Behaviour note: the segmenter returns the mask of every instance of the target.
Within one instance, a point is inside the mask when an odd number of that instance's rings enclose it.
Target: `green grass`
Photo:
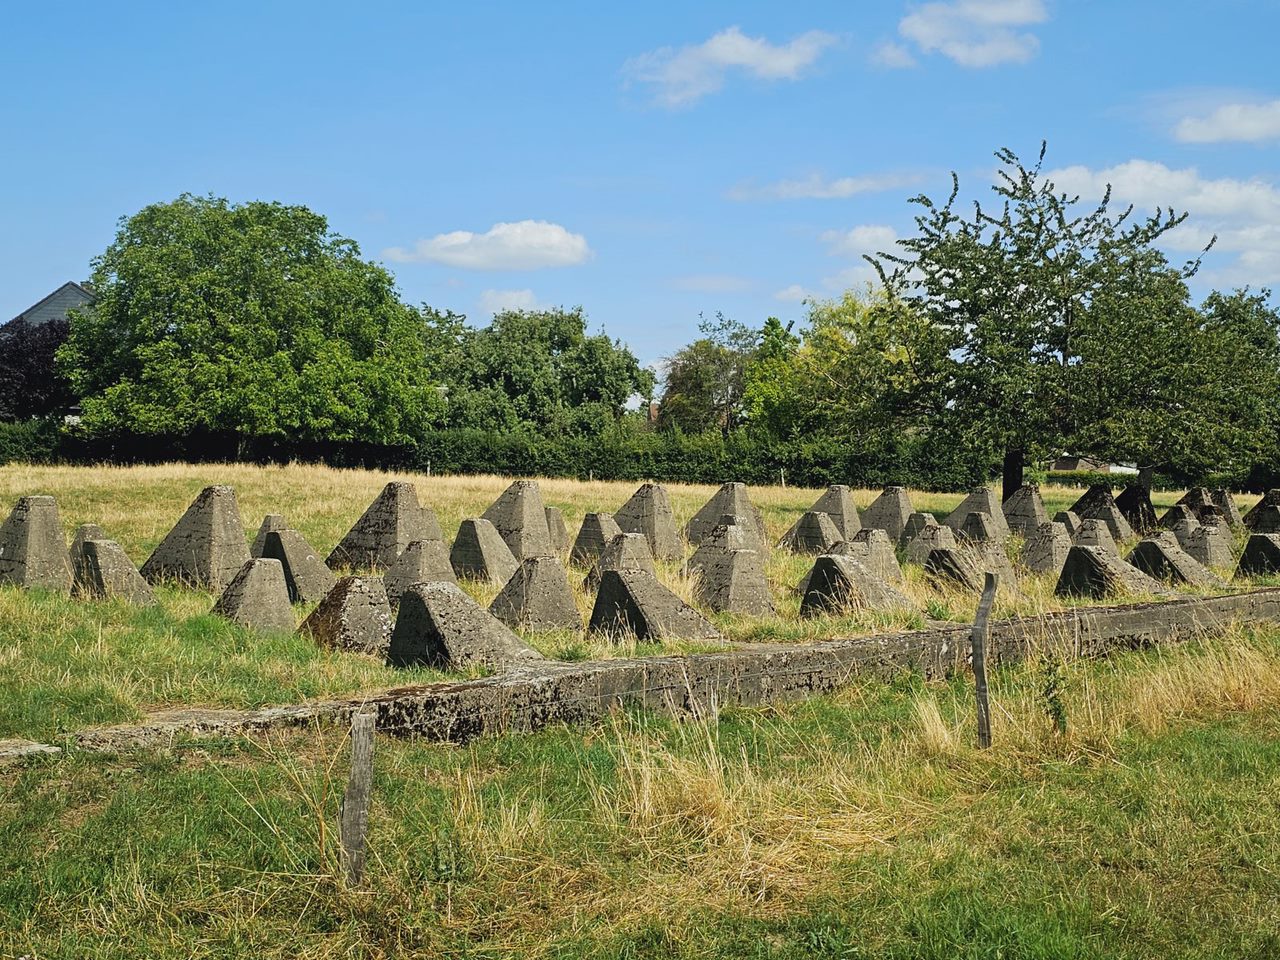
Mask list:
[[[41,759],[0,774],[0,956],[65,957],[845,957],[1271,957],[1280,947],[1280,634],[1239,632],[1222,640],[1065,666],[1066,736],[1057,735],[1044,711],[1045,664],[1030,663],[994,677],[995,749],[973,749],[972,688],[966,681],[858,683],[838,695],[782,707],[727,711],[701,724],[636,715],[599,730],[555,729],[454,747],[378,739],[369,871],[363,888],[348,891],[337,879],[334,822],[347,758],[341,732],[328,727],[260,740],[184,742],[164,751]]]

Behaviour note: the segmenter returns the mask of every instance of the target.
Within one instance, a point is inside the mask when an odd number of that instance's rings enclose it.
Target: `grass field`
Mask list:
[[[323,651],[303,637],[254,633],[208,615],[216,597],[198,590],[160,588],[160,607],[141,611],[122,602],[88,603],[0,588],[0,735],[47,739],[86,725],[138,720],[147,710],[180,705],[251,707],[374,690],[440,677],[428,669],[397,670],[357,654]],[[11,503],[26,493],[54,494],[69,536],[84,521],[99,523],[140,566],[202,488],[215,482],[234,485],[249,540],[265,513],[281,513],[324,556],[390,479],[412,479],[451,540],[463,518],[480,514],[511,481],[501,477],[431,477],[334,470],[319,466],[180,465],[84,468],[12,465],[0,468],[0,503]],[[813,561],[775,549],[766,564],[779,613],[771,618],[713,617],[729,642],[745,640],[801,641],[923,625],[924,617],[970,621],[978,598],[958,591],[940,592],[926,583],[920,568],[908,565],[905,591],[917,601],[918,614],[872,612],[802,621],[798,616],[799,595],[793,590]],[[542,479],[544,501],[563,510],[572,536],[586,511],[617,509],[634,490],[635,484]],[[601,642],[579,633],[534,633],[526,639],[550,657],[577,659],[713,649],[724,644],[670,642],[663,647]],[[752,500],[762,509],[771,540],[777,540],[816,498],[819,490],[771,487],[751,489]],[[1050,577],[1026,577],[1016,595],[1001,595],[996,615],[1026,614],[1061,608]],[[715,492],[712,486],[669,485],[673,508],[681,526]],[[955,494],[912,493],[916,507],[945,516],[962,498]],[[690,601],[693,587],[676,562],[661,564],[663,580]],[[1045,488],[1049,510],[1065,509],[1080,494],[1076,489]],[[570,570],[583,620],[589,618],[593,595],[580,585],[586,570]],[[463,584],[485,606],[497,592],[496,586]],[[877,492],[858,491],[858,506],[867,507]]]
[[[1093,662],[1030,661],[993,677],[995,749],[973,749],[972,686],[965,678],[929,685],[908,674],[891,684],[866,681],[801,704],[728,710],[693,724],[630,713],[597,730],[557,728],[454,747],[380,738],[377,742],[369,874],[358,890],[338,880],[335,821],[349,753],[341,729],[326,727],[256,738],[195,740],[109,756],[70,752],[0,769],[0,957],[900,957],[1280,957],[1280,632],[1242,629],[1224,638]],[[394,671],[366,657],[320,651],[299,636],[252,634],[208,616],[212,595],[164,587],[156,610],[0,590],[0,735],[49,739],[84,725],[134,720],[153,707],[186,704],[249,706],[381,688],[434,676],[429,671]],[[0,467],[0,503],[31,492],[57,495],[66,527],[97,521],[140,563],[205,484],[233,484],[249,537],[265,512],[280,512],[326,553],[391,476],[311,467],[181,466],[122,468]],[[903,625],[903,621],[846,618],[800,623],[789,591],[810,562],[775,551],[768,564],[780,616],[754,622],[719,618],[728,638],[806,639]],[[461,519],[480,513],[506,486],[506,478],[410,478],[451,537]],[[545,480],[542,493],[575,526],[585,511],[619,507],[635,485]],[[819,492],[764,487],[751,492],[776,540]],[[975,598],[932,592],[911,569],[906,589],[932,617],[971,618]],[[531,635],[529,641],[554,656],[634,655],[651,648],[604,648],[577,636]],[[1031,578],[1000,612],[1054,609],[1050,585]],[[678,521],[685,521],[715,488],[670,486]],[[960,495],[912,494],[917,507],[945,515]],[[1069,505],[1079,491],[1045,489],[1051,512]],[[672,563],[661,574],[678,592],[690,589]]]

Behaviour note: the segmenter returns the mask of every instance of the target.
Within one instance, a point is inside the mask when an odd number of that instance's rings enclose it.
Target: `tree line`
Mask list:
[[[590,330],[582,308],[504,311],[479,328],[457,313],[402,303],[390,273],[305,207],[184,195],[122,219],[114,242],[92,263],[93,308],[74,313],[69,323],[0,327],[0,419],[23,421],[79,407],[78,435],[202,436],[428,448],[449,459],[439,440],[452,431],[519,441],[467,443],[468,449],[524,449],[539,439],[590,455],[607,438],[618,459],[654,457],[664,441],[681,450],[709,449],[701,436],[734,451],[744,475],[768,472],[765,463],[804,462],[819,448],[829,469],[861,474],[866,466],[922,487],[1002,475],[1006,490],[1022,482],[1027,466],[1064,451],[1136,463],[1145,470],[1242,481],[1280,462],[1280,320],[1267,291],[1216,292],[1194,304],[1189,285],[1201,262],[1171,265],[1158,242],[1187,217],[1171,209],[1147,215],[1061,193],[1042,171],[1044,149],[1031,165],[1004,149],[990,201],[962,205],[958,178],[946,198],[915,197],[915,234],[869,259],[879,282],[832,300],[813,300],[801,325],[768,318],[756,328],[718,314],[699,323],[699,336],[664,360],[660,383],[623,342]]]

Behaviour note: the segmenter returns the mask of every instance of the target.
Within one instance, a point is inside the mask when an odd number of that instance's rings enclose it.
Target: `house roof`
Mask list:
[[[60,286],[38,301],[22,311],[10,320],[18,320],[31,313],[36,311],[51,300],[70,288],[83,296],[85,302],[92,303],[96,298],[92,292],[83,285],[74,281],[68,281]]]

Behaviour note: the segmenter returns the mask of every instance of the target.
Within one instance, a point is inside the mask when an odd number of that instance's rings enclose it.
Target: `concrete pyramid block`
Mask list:
[[[964,541],[970,543],[979,543],[1002,542],[1008,537],[1001,535],[998,526],[990,515],[981,511],[975,511],[968,514],[958,531],[960,538]]]
[[[544,509],[552,550],[555,554],[562,555],[569,550],[570,544],[567,526],[563,514],[559,508],[547,505]]]
[[[312,637],[320,646],[331,649],[369,654],[382,658],[386,658],[392,630],[392,614],[382,579],[377,577],[348,576],[339,580],[299,628],[299,632]]]
[[[939,548],[957,548],[958,544],[955,535],[950,528],[936,522],[922,527],[919,531],[907,544],[903,551],[906,560],[920,565],[924,564],[932,550]]]
[[[1229,490],[1225,488],[1219,488],[1212,491],[1211,496],[1212,503],[1220,509],[1231,527],[1240,527],[1243,523],[1243,517],[1234,498]]]
[[[1222,589],[1227,584],[1183,550],[1172,532],[1163,531],[1140,541],[1130,553],[1127,560],[1130,565],[1157,580],[1207,589]]]
[[[0,584],[69,593],[72,583],[72,572],[67,543],[61,525],[56,500],[51,496],[25,496],[19,500],[0,529]]]
[[[862,513],[861,524],[864,529],[883,529],[895,542],[901,537],[908,519],[914,511],[905,488],[900,486],[887,486],[872,504]]]
[[[941,547],[931,551],[923,566],[927,576],[932,583],[941,587],[954,587],[973,592],[979,592],[984,588],[985,577],[971,552],[955,547],[951,548]]]
[[[443,582],[456,583],[456,577],[447,552],[442,541],[436,540],[412,541],[386,573],[384,579],[384,585],[389,600],[394,607],[405,591],[414,584],[428,582]]]
[[[481,516],[490,521],[505,542],[516,560],[520,561],[530,556],[545,556],[554,553],[540,489],[536,481],[518,480],[513,482],[493,504]]]
[[[865,609],[913,611],[914,606],[911,600],[883,579],[875,575],[855,557],[839,555],[826,555],[818,557],[806,580],[806,587],[801,600],[800,615],[805,618]]]
[[[956,508],[945,519],[944,524],[958,534],[962,533],[965,523],[971,513],[986,513],[989,518],[989,526],[994,538],[1004,540],[1009,536],[1009,528],[999,499],[992,488],[984,486],[974,488]]]
[[[1222,527],[1196,524],[1195,526],[1181,525],[1175,529],[1174,533],[1183,549],[1193,558],[1206,567],[1221,569],[1229,568],[1232,563],[1233,547]]]
[[[306,603],[319,600],[327,595],[334,585],[335,579],[333,574],[302,535],[291,529],[269,531],[264,538],[263,557],[280,561],[283,570],[290,599],[292,603]]]
[[[1241,555],[1235,575],[1236,579],[1258,576],[1268,576],[1280,573],[1280,534],[1270,533],[1254,533],[1249,538]]]
[[[716,612],[762,616],[774,613],[774,606],[761,555],[753,549],[717,550],[698,566],[695,584],[695,595],[699,603]]]
[[[586,567],[594,563],[611,540],[622,532],[610,513],[602,512],[586,513],[573,545],[570,557],[572,563]]]
[[[667,492],[660,484],[644,483],[613,516],[622,532],[642,534],[648,540],[652,556],[657,559],[672,560],[681,558],[683,552]]]
[[[1069,509],[1082,518],[1086,516],[1087,511],[1094,507],[1114,504],[1114,497],[1110,485],[1104,484],[1093,484],[1086,491]]]
[[[420,504],[414,484],[407,482],[389,482],[328,556],[327,563],[330,567],[339,568],[384,570],[390,567],[410,543],[417,540],[442,540],[442,534],[434,512]]]
[[[282,564],[276,559],[257,558],[246,561],[215,603],[212,613],[249,629],[294,632],[296,625]]]
[[[1113,501],[1112,503],[1091,505],[1086,512],[1080,514],[1082,521],[1091,519],[1100,521],[1106,524],[1114,539],[1119,540],[1130,539],[1133,535],[1133,530]]]
[[[1267,491],[1254,507],[1244,514],[1242,522],[1245,527],[1253,530],[1257,515],[1268,506],[1280,506],[1280,489],[1272,489]]]
[[[1099,548],[1077,544],[1071,548],[1055,588],[1055,594],[1059,596],[1074,596],[1101,599],[1127,594],[1144,594],[1167,595],[1169,591],[1160,583],[1113,554]]]
[[[72,593],[79,595],[77,588],[84,575],[84,554],[83,547],[84,543],[90,540],[105,540],[109,539],[103,529],[98,524],[82,524],[77,529],[73,537],[68,556],[72,574]]]
[[[142,576],[153,584],[163,581],[175,581],[191,586],[220,592],[236,577],[250,556],[234,491],[230,486],[211,486],[204,489],[169,533],[156,548],[141,569]]]
[[[766,543],[766,533],[762,514],[750,501],[746,484],[738,482],[724,483],[717,492],[697,511],[686,527],[686,540],[696,547],[720,525],[724,516],[742,518],[744,527],[749,525],[761,547]]]
[[[932,513],[918,511],[913,513],[909,516],[902,532],[898,539],[897,545],[899,549],[905,549],[919,534],[925,527],[935,527],[940,526]]]
[[[647,573],[656,578],[656,569],[648,541],[643,535],[634,533],[623,533],[616,536],[606,547],[586,577],[584,584],[588,589],[597,588],[602,581],[603,575],[609,570],[637,570]]]
[[[1072,510],[1061,511],[1054,516],[1054,522],[1062,523],[1070,536],[1074,538],[1079,531],[1081,524],[1081,518],[1073,511]]]
[[[811,511],[825,513],[832,519],[844,540],[851,540],[862,528],[861,520],[848,485],[830,485],[827,489],[810,508]]]
[[[1020,555],[1020,561],[1025,568],[1036,574],[1051,574],[1056,577],[1060,574],[1072,544],[1071,538],[1063,524],[1058,522],[1047,522],[1039,526],[1035,532],[1026,537]]]
[[[1280,532],[1280,505],[1268,504],[1261,504],[1250,513],[1249,517],[1252,522],[1246,524],[1247,528],[1256,533],[1275,533]]]
[[[633,635],[640,640],[693,639],[720,639],[720,634],[704,617],[668,589],[649,573],[637,570],[608,570],[603,574],[588,628],[592,634],[614,637]]]
[[[1039,487],[1033,484],[1022,484],[1002,505],[1004,516],[1011,531],[1026,537],[1031,536],[1044,524],[1049,522],[1049,517],[1040,494]]]
[[[756,550],[756,537],[747,524],[739,524],[736,517],[724,517],[721,523],[708,535],[702,541],[686,564],[686,574],[696,574],[709,564],[718,562],[726,555],[736,550]]]
[[[1080,527],[1072,541],[1074,545],[1087,546],[1100,549],[1119,558],[1119,550],[1108,526],[1100,520],[1089,519],[1081,521]]]
[[[803,553],[819,555],[828,552],[832,546],[844,539],[831,517],[825,513],[809,511],[802,516],[779,542],[778,546],[796,553]]]
[[[526,558],[490,605],[489,612],[512,629],[553,630],[571,630],[576,632],[582,630],[582,621],[562,563],[557,556]]]
[[[1214,505],[1210,491],[1204,487],[1191,487],[1176,503],[1190,508],[1198,519],[1202,509]]]
[[[387,662],[394,666],[422,665],[440,669],[461,669],[474,666],[500,668],[518,663],[541,660],[542,656],[526,645],[506,626],[482,608],[454,583],[434,582],[414,584],[401,596],[398,613],[388,649]]]
[[[448,557],[453,571],[458,578],[485,581],[500,585],[506,583],[519,565],[506,543],[491,522],[482,518],[470,518],[462,521]]]
[[[249,555],[253,558],[260,558],[264,556],[263,550],[265,548],[267,533],[289,529],[283,515],[266,513],[251,546]]]
[[[1168,509],[1160,518],[1158,524],[1159,528],[1172,531],[1177,525],[1189,522],[1198,524],[1199,520],[1196,512],[1188,504],[1178,503]]]
[[[97,599],[121,598],[138,606],[151,606],[157,602],[150,586],[142,577],[123,549],[114,541],[103,539],[89,539],[82,542],[79,563],[73,592],[79,597]]]
[[[1140,484],[1129,484],[1115,500],[1115,503],[1133,530],[1143,533],[1149,532],[1157,527],[1156,512],[1150,496],[1150,490]]]
[[[894,545],[887,532],[876,528],[865,528],[854,535],[852,541],[848,541],[848,550],[837,550],[832,552],[843,553],[855,557],[873,574],[891,583],[901,583],[905,579],[898,561]]]
[[[1206,509],[1201,513],[1200,524],[1206,527],[1216,528],[1228,550],[1234,550],[1236,543],[1236,535],[1227,515],[1219,508],[1215,507]]]

